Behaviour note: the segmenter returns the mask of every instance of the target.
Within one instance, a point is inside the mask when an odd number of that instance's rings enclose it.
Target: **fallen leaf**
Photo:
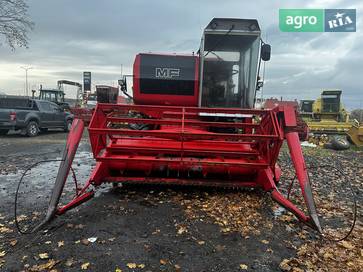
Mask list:
[[[351,250],[354,248],[354,244],[353,246],[350,242],[346,241],[342,241],[338,243],[343,246],[345,248]]]
[[[304,272],[304,270],[300,268],[296,267],[293,267],[292,272]]]
[[[65,263],[65,264],[67,267],[71,267],[74,263],[74,262],[73,258],[69,258],[71,259],[67,259]]]
[[[347,262],[347,266],[352,267],[354,266],[354,262]]]
[[[0,257],[4,257],[6,254],[6,252],[5,251],[1,251],[0,253]]]
[[[89,242],[93,243],[97,241],[97,237],[91,237],[87,239]]]
[[[188,231],[187,230],[185,227],[181,226],[178,230],[178,232],[176,232],[180,235]]]
[[[325,252],[323,256],[325,260],[326,259],[332,258],[335,256],[333,254],[329,252]]]
[[[153,233],[152,231],[152,235],[156,235],[156,234],[160,233],[160,229],[156,229]]]
[[[224,233],[230,232],[232,230],[229,228],[223,228],[220,230]]]
[[[58,247],[60,247],[64,246],[64,241],[58,241]]]
[[[135,263],[127,263],[127,267],[130,268],[136,268],[137,266],[137,264]]]
[[[7,227],[3,226],[1,226],[0,229],[0,233],[8,233],[13,232],[13,230]]]
[[[245,264],[240,264],[239,266],[241,270],[247,270],[248,268],[249,267]]]
[[[46,241],[45,244],[51,244],[53,242],[49,241]]]
[[[261,240],[262,243],[265,244],[269,244],[269,241],[265,240]]]
[[[204,245],[205,243],[205,241],[198,241],[197,243],[200,245]]]
[[[137,267],[142,269],[145,268],[145,264],[138,264]]]
[[[175,264],[174,267],[176,271],[176,272],[180,272],[181,270],[181,266],[180,266],[177,264]]]
[[[52,259],[50,259],[47,263],[38,265],[33,265],[30,269],[30,271],[36,272],[45,271],[51,271],[54,266],[60,262],[61,261],[56,261]]]
[[[290,260],[288,259],[284,259],[280,264],[279,266],[282,270],[287,271],[289,271],[291,268],[289,264]]]
[[[160,264],[164,265],[167,264],[167,261],[163,259],[160,259]]]
[[[17,217],[17,221],[19,221],[19,222],[24,220],[28,218],[27,217],[26,215],[20,215],[18,216]]]
[[[88,261],[87,263],[83,263],[81,266],[82,271],[83,270],[87,270],[90,265],[90,264]]]
[[[10,240],[10,245],[13,246],[15,246],[16,245],[18,241],[16,240],[12,240],[11,242]]]
[[[122,272],[122,269],[118,268],[117,269],[116,267],[115,272]]]
[[[49,257],[48,253],[41,253],[37,256],[39,256],[39,258],[45,260],[43,259],[48,259]]]
[[[307,252],[308,248],[308,244],[304,244],[298,249],[298,253],[297,251],[298,256],[304,256]]]

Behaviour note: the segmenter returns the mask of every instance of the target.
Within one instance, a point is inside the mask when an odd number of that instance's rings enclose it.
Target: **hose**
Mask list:
[[[351,191],[352,197],[353,207],[352,205],[353,216],[353,220],[351,225],[349,229],[346,234],[342,238],[336,239],[335,239],[328,237],[322,233],[321,235],[323,239],[325,239],[334,242],[339,242],[345,240],[350,236],[353,231],[356,224],[357,218],[357,198],[351,183],[349,179],[346,176],[342,169],[338,168],[333,165],[324,164],[320,165],[316,164],[314,165],[310,164],[308,168],[309,169],[315,169],[319,167],[324,168],[332,168],[339,172],[342,177],[344,178],[346,186],[349,186],[349,190]],[[296,179],[296,175],[295,175],[290,184],[287,190],[287,198],[289,199],[291,195],[291,191],[295,180]],[[287,158],[289,157],[286,153],[282,153],[282,156]],[[311,185],[311,181],[310,176],[308,173],[309,182]]]
[[[28,171],[37,166],[40,164],[50,162],[61,162],[65,160],[56,159],[52,159],[50,160],[45,160],[39,161],[29,166],[23,173],[18,183],[17,188],[15,193],[14,214],[14,220],[16,228],[18,232],[19,233],[23,235],[25,234],[29,234],[33,233],[34,229],[30,231],[26,231],[21,229],[19,222],[17,218],[18,202],[18,196],[19,190],[24,178]],[[71,167],[72,175],[73,178],[76,185],[76,195],[78,192],[78,188],[76,176],[73,167]]]
[[[339,242],[345,240],[350,236],[353,231],[356,224],[357,216],[357,198],[351,183],[348,179],[343,171],[337,167],[330,165],[324,164],[326,165],[314,165],[313,167],[309,166],[312,168],[316,167],[329,167],[334,169],[339,172],[344,179],[346,187],[348,185],[352,195],[353,207],[352,206],[353,216],[353,221],[347,233],[342,238],[336,239],[327,236],[322,233],[321,234],[322,238],[333,242]],[[309,181],[311,184],[310,180],[310,176]]]
[[[320,234],[322,238],[333,242],[339,242],[344,240],[348,238],[353,231],[356,223],[357,217],[357,200],[352,186],[342,170],[334,166],[330,165],[313,165],[315,166],[310,166],[309,169],[312,169],[320,167],[329,167],[334,169],[340,173],[344,178],[345,180],[345,184],[349,186],[349,188],[352,193],[353,207],[352,206],[353,216],[353,221],[350,227],[348,232],[342,238],[336,239],[335,239],[328,237],[322,233]],[[287,199],[289,199],[291,195],[291,191],[295,180],[296,179],[296,175],[295,175],[288,187],[287,192]],[[312,184],[309,174],[308,176],[310,185],[311,184]]]

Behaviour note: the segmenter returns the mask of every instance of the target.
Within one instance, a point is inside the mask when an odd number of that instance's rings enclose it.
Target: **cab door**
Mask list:
[[[53,126],[56,127],[64,127],[65,125],[65,115],[63,110],[57,105],[53,103],[51,103],[50,106],[52,110],[53,114]]]
[[[41,109],[41,114],[40,127],[49,128],[49,127],[53,127],[54,120],[53,119],[53,111],[50,105],[51,105],[51,103],[47,101],[41,101],[39,102]]]

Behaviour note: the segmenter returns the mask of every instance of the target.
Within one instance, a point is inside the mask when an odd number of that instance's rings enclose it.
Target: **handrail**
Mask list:
[[[179,132],[162,131],[154,130],[142,130],[120,129],[98,128],[89,128],[90,132],[99,134],[103,135],[110,134],[115,134],[124,135],[126,134],[130,136],[148,136],[164,138],[179,139],[182,135],[186,137],[185,139],[214,139],[218,138],[227,139],[236,139],[234,140],[243,139],[257,139],[255,140],[264,139],[278,139],[278,135],[250,134],[243,134],[221,133],[191,133],[185,132],[182,134]]]
[[[107,117],[108,121],[124,123],[146,124],[167,125],[178,125],[182,124],[182,120],[180,119],[152,119],[142,118],[120,117]],[[247,123],[224,122],[217,122],[190,120],[184,120],[184,124],[194,126],[192,125],[206,127],[210,126],[217,127],[230,127],[241,128],[250,127],[255,128],[259,127],[259,124]]]

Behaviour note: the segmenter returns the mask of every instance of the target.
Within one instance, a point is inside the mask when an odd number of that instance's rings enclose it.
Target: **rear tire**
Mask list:
[[[0,135],[6,135],[7,134],[9,130],[5,129],[1,129],[0,131]]]
[[[38,123],[34,121],[30,121],[27,126],[26,129],[26,135],[29,137],[34,137],[38,135],[39,133],[39,128]]]
[[[331,141],[332,145],[332,148],[336,150],[345,150],[349,149],[350,145],[348,141],[342,138],[335,138]]]
[[[67,120],[66,123],[64,130],[65,132],[69,132],[72,126],[72,124],[73,120]]]

